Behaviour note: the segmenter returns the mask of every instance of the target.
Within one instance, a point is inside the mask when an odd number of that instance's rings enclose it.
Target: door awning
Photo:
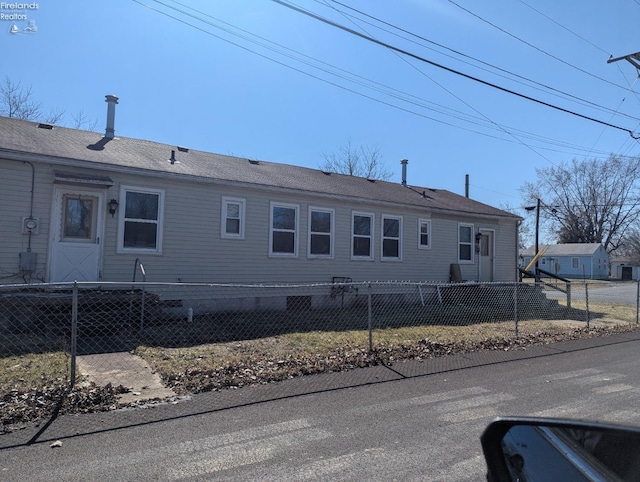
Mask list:
[[[114,181],[108,176],[89,175],[65,172],[54,172],[55,177],[54,182],[60,184],[68,184],[90,186],[97,187],[108,188],[114,185]]]

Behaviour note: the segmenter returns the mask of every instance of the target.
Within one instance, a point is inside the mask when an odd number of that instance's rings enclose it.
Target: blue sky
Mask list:
[[[640,51],[637,28],[640,11],[639,0],[589,0],[559,2],[555,0],[494,0],[490,2],[431,0],[342,0],[342,4],[326,0],[292,0],[287,3],[450,69],[615,126],[611,127],[526,100],[366,40],[269,0],[152,1],[113,0],[106,2],[40,0],[37,9],[13,10],[4,1],[0,13],[25,15],[17,20],[0,20],[1,75],[30,87],[45,109],[65,109],[67,122],[80,111],[98,122],[97,131],[103,131],[106,114],[105,94],[117,94],[116,135],[147,139],[202,150],[316,168],[323,163],[323,155],[350,141],[354,146],[378,146],[385,163],[400,183],[402,157],[408,159],[408,182],[413,185],[447,189],[464,195],[465,174],[470,175],[470,197],[498,207],[522,207],[519,187],[535,178],[535,169],[551,167],[575,158],[606,158],[609,154],[638,155],[638,143],[625,131],[640,132],[640,89],[635,68],[625,61],[608,64],[606,59]],[[34,34],[22,32],[30,19],[38,29]],[[14,22],[21,32],[9,33]]]

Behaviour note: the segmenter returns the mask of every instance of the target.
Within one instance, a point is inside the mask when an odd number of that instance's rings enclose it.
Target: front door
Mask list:
[[[480,230],[479,249],[479,269],[480,273],[479,277],[480,281],[486,282],[490,282],[494,281],[494,231],[490,230]]]
[[[51,282],[86,281],[95,281],[99,280],[101,257],[101,238],[103,230],[104,216],[104,191],[93,190],[82,187],[67,186],[63,188],[58,187],[55,191],[51,230],[52,236],[51,243],[50,274],[49,278]]]

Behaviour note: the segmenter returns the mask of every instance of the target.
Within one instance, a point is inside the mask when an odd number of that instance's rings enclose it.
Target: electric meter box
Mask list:
[[[21,252],[19,255],[20,261],[20,265],[19,267],[21,271],[32,272],[36,270],[37,253],[31,252]]]

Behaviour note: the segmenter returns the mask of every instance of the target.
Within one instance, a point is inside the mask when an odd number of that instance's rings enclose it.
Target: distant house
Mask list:
[[[518,216],[448,191],[355,177],[295,166],[215,154],[143,140],[114,136],[115,97],[109,96],[106,135],[8,118],[0,118],[0,283],[83,281],[130,281],[136,259],[143,260],[148,281],[163,282],[281,283],[330,282],[336,277],[363,280],[449,281],[451,264],[458,264],[464,280],[516,281]]]
[[[538,263],[539,268],[565,278],[607,279],[609,275],[609,257],[602,245],[598,243],[567,243],[541,247],[541,250],[547,248],[543,255],[539,258]],[[520,251],[520,267],[525,268],[532,260],[535,254],[535,248],[531,247]]]
[[[611,277],[615,279],[624,280],[636,280],[640,279],[640,264],[628,257],[615,256],[611,258]]]

